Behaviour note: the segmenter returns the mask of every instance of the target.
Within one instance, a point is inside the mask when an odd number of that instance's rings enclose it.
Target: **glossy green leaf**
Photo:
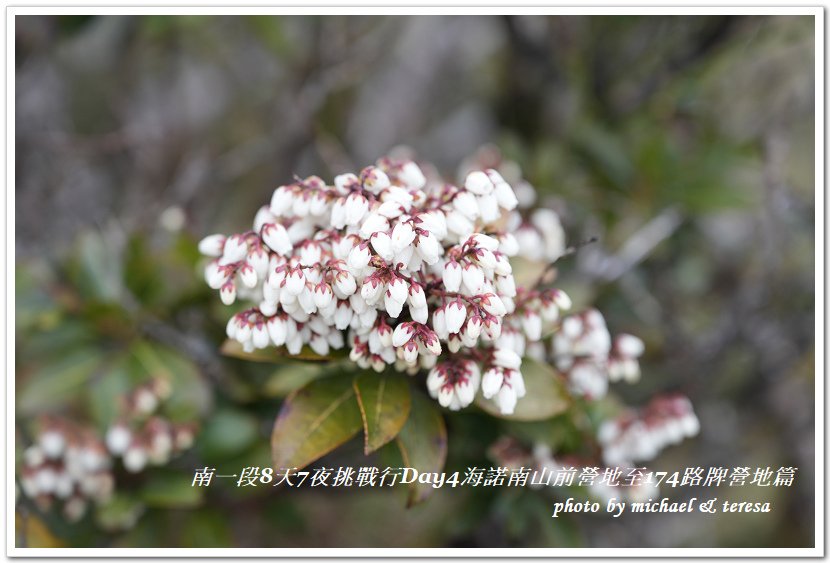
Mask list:
[[[367,373],[355,378],[353,384],[357,397],[364,429],[364,451],[368,455],[393,439],[400,431],[409,416],[411,403],[409,385],[406,379],[399,374],[387,375]]]
[[[276,419],[271,439],[272,459],[275,468],[280,469],[302,468],[344,443],[357,434],[362,427],[360,412],[350,377],[334,377],[315,381],[292,394],[284,402]]]
[[[396,438],[405,466],[414,468],[421,472],[442,472],[445,464],[447,453],[447,434],[444,420],[434,401],[419,393],[414,393],[411,398],[411,411],[407,421]],[[416,482],[411,485],[407,506],[412,506],[428,498],[434,490],[433,486]]]
[[[524,421],[535,421],[548,419],[564,411],[569,407],[571,400],[561,376],[549,365],[530,358],[523,358],[521,369],[526,389],[526,395],[518,400],[514,413],[509,415],[501,414],[495,403],[491,400],[478,396],[476,400],[476,404],[491,415],[509,420]]]
[[[263,392],[266,396],[273,397],[284,397],[293,392],[303,387],[312,381],[332,374],[333,370],[327,369],[326,365],[321,363],[299,362],[279,367],[266,381],[263,387]]]

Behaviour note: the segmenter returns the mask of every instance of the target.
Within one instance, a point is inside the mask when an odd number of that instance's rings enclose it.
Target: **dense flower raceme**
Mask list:
[[[522,356],[546,356],[542,338],[562,322],[561,311],[571,308],[570,298],[560,290],[516,287],[509,258],[523,253],[551,262],[565,251],[562,227],[554,211],[520,209],[520,200],[499,172],[491,168],[466,172],[458,186],[426,175],[414,161],[385,158],[355,174],[338,175],[331,186],[315,176],[276,188],[271,201],[256,213],[251,231],[227,236],[216,233],[200,241],[200,251],[211,258],[205,269],[205,279],[227,305],[241,298],[252,305],[229,318],[227,334],[249,352],[270,346],[285,347],[289,354],[299,354],[305,345],[321,356],[345,347],[359,366],[381,371],[390,365],[408,374],[428,369],[427,390],[442,405],[454,411],[469,405],[478,393],[495,402],[502,413],[510,414],[526,391],[521,370]],[[630,343],[598,352],[603,376],[635,380],[637,348]],[[585,394],[598,395],[604,385],[583,382],[577,368],[570,369],[573,386]],[[575,356],[597,344],[593,341],[569,351]],[[526,192],[521,205],[533,204]]]

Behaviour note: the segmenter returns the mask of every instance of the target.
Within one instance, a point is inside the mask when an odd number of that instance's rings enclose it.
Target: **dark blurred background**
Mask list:
[[[703,427],[698,438],[667,451],[651,465],[657,469],[693,465],[799,467],[793,488],[720,490],[717,496],[774,501],[769,515],[578,518],[551,526],[546,499],[525,511],[501,499],[458,519],[459,495],[443,492],[411,512],[378,493],[329,496],[314,493],[212,504],[155,514],[158,522],[181,525],[182,533],[164,540],[145,522],[113,545],[374,545],[580,545],[602,547],[661,546],[809,546],[814,542],[814,168],[814,18],[767,16],[220,17],[18,16],[16,20],[16,253],[19,289],[61,284],[62,274],[45,274],[49,266],[96,252],[82,243],[91,233],[116,246],[142,240],[146,283],[163,274],[151,265],[182,237],[192,241],[212,232],[239,232],[279,184],[314,173],[330,181],[334,174],[362,167],[397,145],[407,145],[451,175],[466,156],[491,143],[518,164],[545,202],[561,212],[570,241],[598,235],[599,239],[561,267],[562,283],[580,306],[596,301],[614,331],[638,333],[647,343],[641,384],[614,389],[634,406],[659,391],[676,390],[689,394]],[[157,298],[152,334],[168,335],[222,388],[239,364],[214,363],[210,352],[221,340],[220,315],[205,320],[207,298],[195,269],[183,269],[167,284],[192,289],[175,308]],[[17,371],[26,371],[29,355],[21,354]],[[98,266],[103,277],[114,275],[105,262]],[[398,522],[383,534],[377,525]]]

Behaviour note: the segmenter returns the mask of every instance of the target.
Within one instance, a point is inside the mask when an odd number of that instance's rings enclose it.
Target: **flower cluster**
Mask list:
[[[126,470],[133,473],[141,472],[148,464],[161,465],[168,462],[172,455],[191,447],[194,437],[194,428],[188,424],[175,424],[155,412],[161,404],[169,395],[171,389],[165,379],[157,378],[137,387],[125,397],[122,407],[122,413],[118,420],[107,430],[105,438],[106,449],[113,457],[121,457]]]
[[[659,486],[644,479],[633,481],[622,486],[622,476],[634,467],[630,464],[626,465],[608,464],[621,469],[615,480],[608,481],[599,478],[600,473],[604,474],[603,468],[597,468],[596,473],[597,478],[588,480],[586,487],[588,495],[602,502],[606,502],[613,498],[621,499],[630,502],[643,502],[649,498],[659,496]],[[573,456],[567,456],[555,457],[548,446],[538,444],[533,447],[532,458],[536,468],[547,468],[553,475],[561,470],[572,470],[587,467],[582,460]]]
[[[205,269],[205,279],[228,306],[241,298],[252,305],[231,316],[226,334],[249,352],[270,346],[285,347],[289,354],[299,354],[305,345],[320,356],[348,347],[350,359],[360,366],[381,371],[388,366],[410,373],[428,369],[427,389],[440,404],[453,410],[468,406],[479,392],[496,403],[502,413],[511,413],[525,392],[520,363],[528,345],[543,338],[543,322],[554,323],[571,302],[561,290],[517,289],[509,259],[523,248],[513,230],[524,224],[512,186],[493,168],[470,170],[458,185],[427,176],[413,160],[385,158],[355,174],[340,174],[330,186],[316,175],[275,189],[271,202],[256,213],[252,230],[231,236],[211,235],[200,241],[200,251],[211,259]],[[540,229],[551,225],[550,217],[537,216]]]
[[[598,437],[603,449],[603,458],[608,465],[633,465],[633,461],[644,461],[652,459],[666,446],[678,443],[685,438],[692,437],[698,433],[700,426],[690,401],[684,396],[674,394],[656,397],[639,412],[633,410],[626,412],[615,420],[607,421],[600,427]]]
[[[561,328],[553,337],[553,348],[554,358],[557,368],[566,375],[572,392],[590,398],[600,398],[606,394],[609,382],[624,380],[631,383],[638,380],[640,373],[638,359],[644,351],[643,342],[637,337],[627,334],[621,334],[612,340],[604,319],[601,313],[594,308],[587,311],[569,316],[562,321]]]
[[[57,501],[63,502],[63,512],[69,521],[76,521],[83,516],[90,501],[98,503],[105,502],[111,497],[114,485],[111,469],[111,459],[103,443],[93,429],[75,424],[61,418],[47,417],[40,421],[35,442],[24,451],[20,476],[21,491],[45,510]]]

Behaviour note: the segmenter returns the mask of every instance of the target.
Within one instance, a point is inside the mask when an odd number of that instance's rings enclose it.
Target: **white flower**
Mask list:
[[[239,272],[240,278],[242,282],[246,287],[251,288],[255,287],[257,283],[257,274],[253,267],[247,262],[240,267]]]
[[[293,246],[286,230],[281,224],[265,224],[260,233],[264,243],[271,249],[278,254],[282,256],[287,256],[291,251]]]
[[[510,185],[503,181],[495,184],[495,194],[499,206],[504,209],[510,211],[514,209],[518,206],[518,200],[513,190]]]
[[[370,240],[372,247],[378,255],[387,262],[390,262],[393,258],[394,254],[392,246],[392,241],[389,235],[385,232],[376,232],[372,235]]]
[[[537,341],[541,339],[542,325],[542,320],[539,314],[532,311],[525,311],[521,317],[522,328],[530,341]]]
[[[636,358],[642,355],[644,351],[644,345],[642,340],[635,336],[628,334],[618,334],[616,341],[616,346],[620,353],[631,358]]]
[[[229,275],[224,267],[219,265],[218,262],[214,261],[207,266],[205,272],[205,278],[208,285],[211,289],[218,289],[228,281]]]
[[[521,364],[521,358],[513,350],[500,348],[496,348],[493,352],[493,361],[495,365],[505,368],[516,370],[520,368]]]
[[[223,264],[230,264],[238,262],[244,259],[248,252],[248,247],[244,238],[240,235],[233,235],[225,241],[221,262]]]
[[[514,256],[518,254],[520,250],[520,247],[517,239],[511,232],[501,233],[499,240],[499,251],[508,256]]]
[[[426,184],[426,178],[418,165],[414,162],[410,161],[403,165],[399,174],[400,179],[411,189],[422,189]]]
[[[446,317],[446,331],[451,334],[459,332],[466,319],[466,308],[460,300],[458,299],[450,302],[444,309]]]
[[[514,413],[518,398],[514,389],[508,386],[502,386],[494,400],[502,415],[509,415]]]
[[[459,292],[462,276],[462,267],[454,260],[450,260],[445,263],[443,271],[443,282],[445,290],[449,292]]]
[[[341,194],[345,194],[349,192],[350,187],[359,183],[359,179],[355,174],[351,173],[347,173],[338,175],[334,179],[334,183],[337,189]]]
[[[392,337],[392,345],[397,348],[402,346],[411,340],[415,333],[415,328],[413,324],[405,322],[400,324],[394,329]]]
[[[452,202],[454,209],[469,220],[474,221],[480,214],[480,212],[476,198],[471,192],[458,192],[455,196]]]
[[[340,271],[335,277],[335,288],[338,293],[340,298],[345,298],[353,294],[356,290],[356,283],[354,278],[348,271]]]
[[[487,224],[497,221],[501,217],[501,212],[498,205],[498,201],[495,194],[491,193],[492,194],[482,195],[477,197],[477,201],[481,216],[482,221]]]
[[[371,235],[380,231],[387,231],[389,228],[389,223],[386,217],[378,213],[370,213],[362,224],[359,232],[361,237],[365,239],[369,238]]]
[[[124,466],[127,471],[133,473],[137,473],[144,469],[148,461],[147,451],[139,445],[133,443],[124,454],[123,461]]]
[[[231,282],[227,282],[221,287],[220,292],[220,296],[222,303],[226,305],[230,305],[235,302],[237,293],[235,284]]]
[[[490,368],[483,376],[481,387],[483,396],[488,399],[493,398],[501,388],[504,378],[503,370],[496,368]]]
[[[484,283],[484,273],[481,268],[471,263],[466,263],[461,272],[461,276],[465,287],[469,295],[475,295],[479,293]]]
[[[369,205],[368,201],[364,196],[357,193],[351,193],[346,199],[345,205],[346,223],[348,225],[358,225],[368,211]]]
[[[415,238],[415,233],[410,222],[408,221],[400,221],[394,226],[392,233],[392,243],[393,249],[396,253],[402,250],[413,242]]]
[[[353,274],[362,270],[366,267],[371,259],[371,253],[368,246],[368,243],[364,242],[354,247],[349,254],[347,262],[349,268]]]
[[[378,168],[374,167],[367,167],[364,172],[363,187],[372,193],[377,194],[390,186],[390,181],[385,172]]]
[[[218,257],[222,255],[226,237],[221,234],[213,234],[204,238],[199,242],[198,249],[201,254],[212,257]]]
[[[443,252],[443,249],[437,239],[436,235],[428,232],[423,232],[417,236],[415,244],[418,253],[425,263],[431,265],[438,261],[439,258]]]
[[[490,179],[487,174],[481,171],[473,171],[468,174],[465,180],[464,187],[470,192],[477,195],[482,195],[491,193],[494,188]]]
[[[270,206],[270,210],[273,215],[277,217],[283,217],[286,212],[292,208],[293,204],[293,192],[288,186],[280,186],[273,193]]]
[[[417,283],[411,283],[409,287],[407,300],[410,306],[416,308],[426,308],[427,305],[425,293],[423,287]]]
[[[284,283],[283,289],[285,293],[295,296],[299,296],[301,292],[305,290],[305,276],[303,268],[295,268],[288,271]]]

